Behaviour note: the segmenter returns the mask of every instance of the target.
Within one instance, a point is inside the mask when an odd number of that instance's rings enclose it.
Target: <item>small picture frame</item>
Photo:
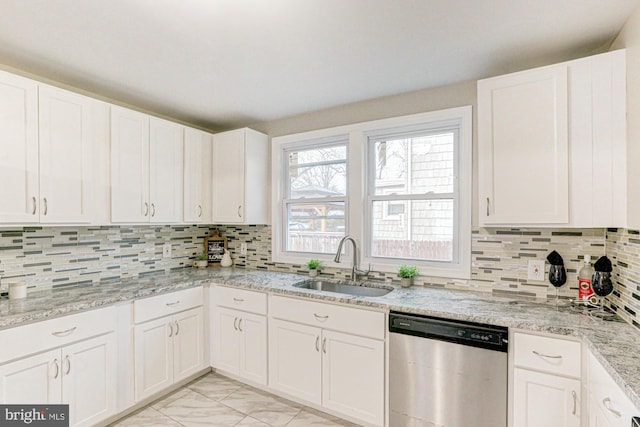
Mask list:
[[[204,250],[207,255],[208,267],[220,267],[221,261],[225,251],[227,248],[227,237],[221,236],[217,230],[215,230],[212,236],[205,238],[204,246]]]

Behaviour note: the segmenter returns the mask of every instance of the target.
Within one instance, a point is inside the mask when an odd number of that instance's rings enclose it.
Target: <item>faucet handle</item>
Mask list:
[[[370,262],[368,265],[368,269],[366,270],[360,270],[359,268],[355,268],[355,271],[357,275],[363,276],[367,276],[371,271],[371,265]]]

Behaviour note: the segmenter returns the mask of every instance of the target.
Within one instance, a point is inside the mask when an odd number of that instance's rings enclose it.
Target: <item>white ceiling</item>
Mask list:
[[[606,50],[640,0],[0,0],[0,62],[110,98],[211,129],[238,127],[363,100],[484,77],[574,58]]]

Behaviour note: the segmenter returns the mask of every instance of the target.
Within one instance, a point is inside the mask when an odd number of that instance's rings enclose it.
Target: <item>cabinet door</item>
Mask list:
[[[325,407],[381,427],[384,423],[384,342],[376,340],[325,330],[323,334],[322,345],[322,403]]]
[[[240,357],[239,366],[240,376],[258,384],[267,385],[267,324],[265,316],[246,313],[242,313],[238,323],[238,327],[240,334]]]
[[[111,111],[111,222],[140,223],[149,221],[150,208],[149,201],[149,117],[141,113],[113,106]]]
[[[245,172],[244,168],[245,144],[245,129],[232,131],[214,135],[213,156],[213,181],[214,185],[213,194],[213,223],[243,223],[245,206]]]
[[[41,85],[39,91],[39,128],[40,202],[40,221],[46,223],[90,223],[91,196],[93,186],[92,169],[92,146],[91,99],[57,88]]]
[[[564,64],[478,81],[478,141],[480,225],[519,224],[566,224],[568,220],[568,143],[567,70]]]
[[[212,337],[211,338],[211,351],[213,362],[213,366],[218,369],[234,374],[239,374],[240,346],[240,337],[237,324],[239,317],[237,311],[215,306],[212,311],[211,322]]]
[[[274,389],[306,401],[320,405],[322,396],[321,389],[322,374],[321,369],[321,329],[276,319],[270,319],[269,324],[269,385]]]
[[[212,146],[213,142],[212,135],[206,133],[192,128],[185,128],[184,157],[184,222],[189,223],[208,223],[211,216],[211,189],[212,173],[211,168]]]
[[[204,365],[204,344],[203,317],[202,308],[198,307],[175,315],[173,319],[174,327],[174,339],[173,343],[174,361],[174,382],[178,381],[203,369]]]
[[[135,387],[136,401],[139,401],[170,386],[173,382],[173,337],[175,328],[170,318],[161,318],[135,326]]]
[[[182,222],[183,194],[183,126],[156,118],[150,118],[150,176],[149,180],[150,188],[150,221],[159,223],[176,222]]]
[[[513,425],[519,427],[580,427],[580,397],[581,385],[579,380],[572,379],[515,368],[514,373]]]
[[[40,404],[54,404],[61,403],[62,396],[61,391],[62,371],[60,350],[54,350],[21,359],[11,363],[0,366],[0,404],[23,404],[27,403]]]
[[[0,71],[0,182],[4,183],[0,187],[0,223],[37,223],[39,219],[38,202],[39,198],[38,165],[38,121],[37,104],[38,88],[36,82]]]
[[[70,405],[70,426],[91,426],[113,414],[115,409],[117,366],[115,333],[108,334],[84,341],[62,349],[63,402]]]
[[[614,427],[613,424],[609,423],[604,413],[600,406],[600,402],[597,401],[594,396],[590,396],[589,407],[588,405],[589,418],[588,427]],[[622,424],[620,427],[627,427],[628,423],[623,426]]]

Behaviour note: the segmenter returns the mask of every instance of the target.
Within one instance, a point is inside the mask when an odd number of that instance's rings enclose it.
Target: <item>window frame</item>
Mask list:
[[[358,264],[365,269],[369,264],[372,271],[396,272],[401,264],[417,265],[422,276],[429,276],[462,279],[471,279],[471,226],[472,204],[472,107],[469,105],[430,112],[390,118],[312,131],[272,138],[272,261],[301,265],[312,257],[322,260],[326,267],[349,268],[351,261],[351,253],[338,264],[333,262],[334,254],[317,254],[286,251],[286,233],[284,196],[288,183],[288,171],[282,166],[285,149],[313,147],[318,144],[325,144],[343,139],[347,145],[347,191],[345,205],[345,235],[350,235],[358,242],[360,257]],[[371,223],[369,205],[368,183],[369,179],[368,167],[370,163],[368,145],[369,137],[373,135],[391,134],[419,129],[452,126],[458,126],[458,145],[454,151],[454,161],[457,165],[457,173],[454,177],[454,192],[457,196],[457,216],[454,220],[454,226],[458,231],[458,238],[454,240],[454,262],[389,259],[382,260],[370,256],[370,246],[371,232],[367,230]]]

